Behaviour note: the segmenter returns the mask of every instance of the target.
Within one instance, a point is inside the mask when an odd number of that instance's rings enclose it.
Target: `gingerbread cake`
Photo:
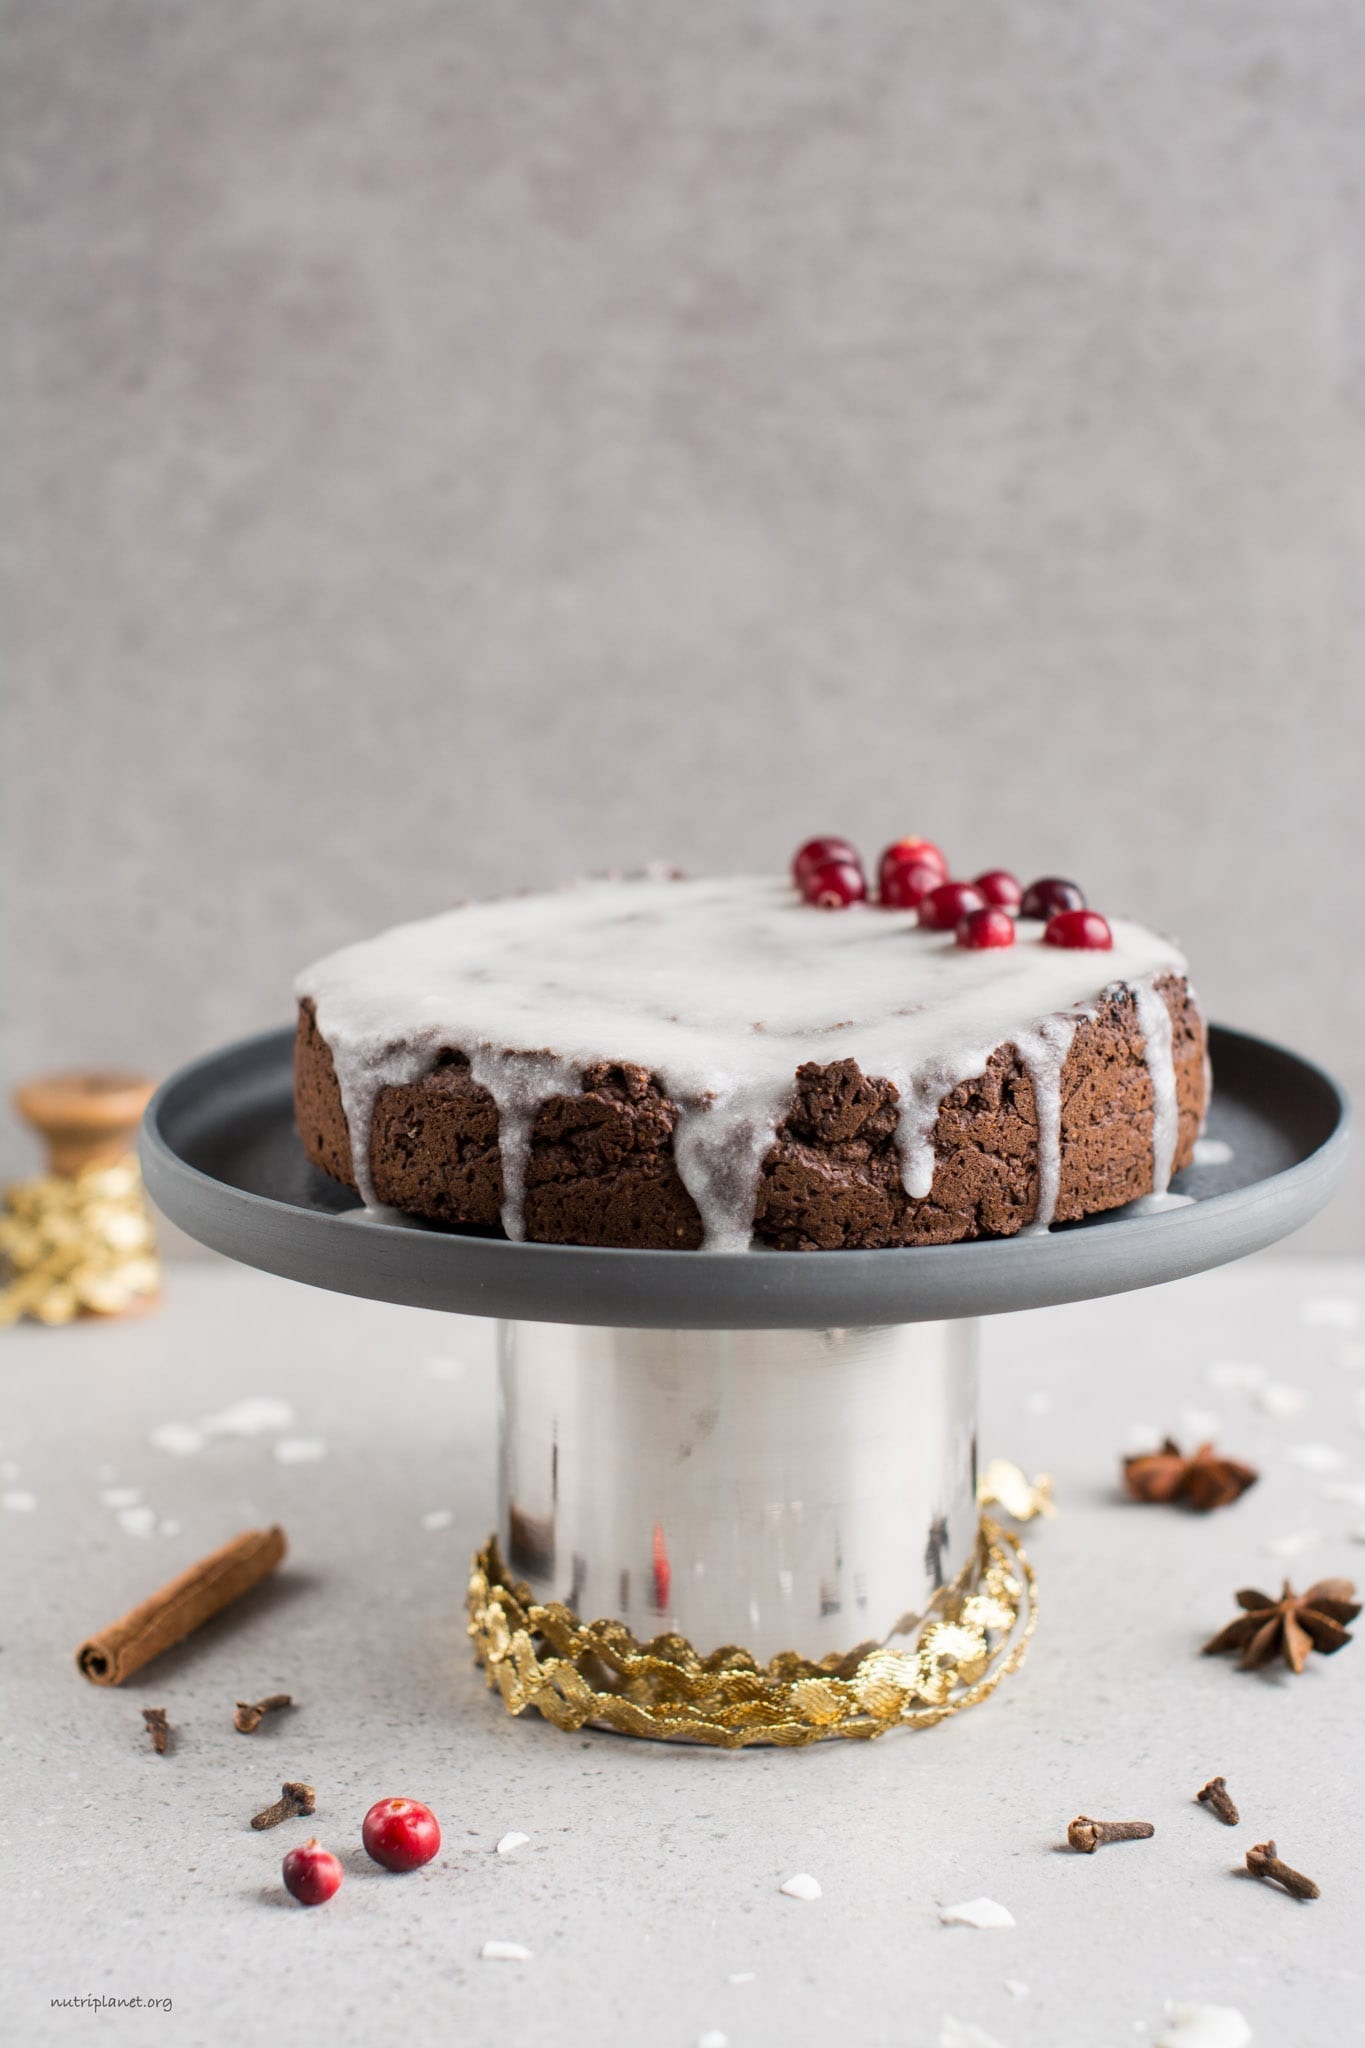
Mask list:
[[[774,876],[689,880],[647,874],[463,906],[335,952],[299,977],[295,1089],[298,1130],[310,1160],[370,1205],[541,1243],[739,1252],[753,1245],[800,1251],[928,1245],[1046,1228],[1166,1191],[1172,1173],[1189,1163],[1209,1095],[1205,1028],[1177,946],[1143,926],[1036,899],[1031,917],[1009,877],[979,877],[982,887],[946,882],[946,869],[883,883],[875,904],[851,867],[843,878],[799,866],[797,884]]]

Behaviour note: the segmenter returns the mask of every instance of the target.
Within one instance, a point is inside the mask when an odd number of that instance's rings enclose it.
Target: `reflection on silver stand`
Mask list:
[[[815,1660],[910,1626],[969,1562],[976,1540],[976,1324],[963,1319],[868,1329],[673,1331],[505,1321],[499,1325],[500,1454],[499,1535],[507,1565],[540,1602],[563,1601],[582,1617],[619,1619],[641,1640],[668,1630],[682,1634],[702,1653],[734,1642],[764,1661],[786,1649]]]

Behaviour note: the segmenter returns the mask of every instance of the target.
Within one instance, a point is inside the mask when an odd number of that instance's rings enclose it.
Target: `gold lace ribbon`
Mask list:
[[[469,1633],[489,1681],[513,1717],[531,1707],[565,1732],[591,1724],[654,1740],[684,1739],[727,1749],[759,1743],[794,1747],[832,1738],[870,1739],[897,1727],[928,1727],[985,1699],[1023,1660],[1037,1615],[1035,1574],[1017,1538],[983,1516],[976,1554],[961,1582],[939,1596],[939,1603],[905,1646],[871,1645],[815,1663],[788,1651],[763,1664],[735,1645],[701,1656],[683,1636],[667,1633],[642,1644],[618,1621],[583,1622],[562,1602],[535,1603],[528,1587],[507,1574],[494,1537],[476,1557],[468,1589]]]

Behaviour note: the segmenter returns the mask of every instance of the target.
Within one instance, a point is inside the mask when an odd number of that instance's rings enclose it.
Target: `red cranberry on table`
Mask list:
[[[393,1871],[409,1871],[432,1860],[441,1846],[440,1826],[431,1810],[420,1802],[402,1797],[382,1799],[371,1806],[364,1819],[362,1833],[364,1847],[373,1860]]]
[[[916,861],[892,859],[893,849],[882,859],[879,881],[879,901],[884,908],[915,909],[926,894],[944,881],[941,870]]]
[[[343,1881],[343,1868],[337,1857],[321,1847],[315,1837],[305,1844],[290,1851],[283,1859],[282,1874],[284,1884],[292,1896],[305,1906],[321,1905],[333,1897]]]
[[[861,868],[861,859],[855,847],[848,840],[834,836],[825,836],[811,839],[804,843],[793,857],[792,874],[797,887],[802,888],[805,872],[828,861],[845,861]]]
[[[1111,927],[1101,914],[1085,908],[1069,908],[1056,913],[1049,919],[1043,935],[1046,944],[1069,949],[1105,950],[1113,948]]]
[[[1023,917],[1046,919],[1059,912],[1085,908],[1085,896],[1076,884],[1063,878],[1047,877],[1034,881],[1024,892],[1018,913]]]
[[[1015,941],[1015,921],[1007,911],[991,904],[982,908],[970,911],[961,919],[956,928],[956,942],[958,946],[971,949],[986,949],[1012,946]]]
[[[866,882],[861,867],[854,862],[841,859],[832,859],[806,869],[799,885],[806,902],[825,909],[839,909],[864,900],[867,893]]]
[[[932,930],[941,931],[953,930],[969,913],[987,907],[984,894],[970,882],[945,881],[928,893],[918,905],[918,923]]]
[[[1023,895],[1022,887],[1014,875],[1007,870],[990,870],[976,877],[974,885],[981,891],[988,904],[1009,911],[1018,911]]]

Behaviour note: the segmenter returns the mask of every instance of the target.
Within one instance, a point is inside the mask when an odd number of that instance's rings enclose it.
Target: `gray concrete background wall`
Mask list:
[[[1113,0],[1113,5],[610,0],[245,0],[10,2],[3,125],[7,640],[5,1074],[86,1058],[165,1066],[215,1041],[285,1016],[294,969],[337,941],[452,898],[659,855],[699,868],[777,864],[808,831],[928,832],[962,862],[1077,874],[1096,901],[1180,931],[1213,1014],[1287,1039],[1362,1084],[1362,549],[1365,545],[1365,12],[1347,0]],[[1344,1199],[1312,1234],[1317,1249],[1357,1244],[1361,1208]],[[10,1126],[0,1164],[21,1171],[33,1155]]]

